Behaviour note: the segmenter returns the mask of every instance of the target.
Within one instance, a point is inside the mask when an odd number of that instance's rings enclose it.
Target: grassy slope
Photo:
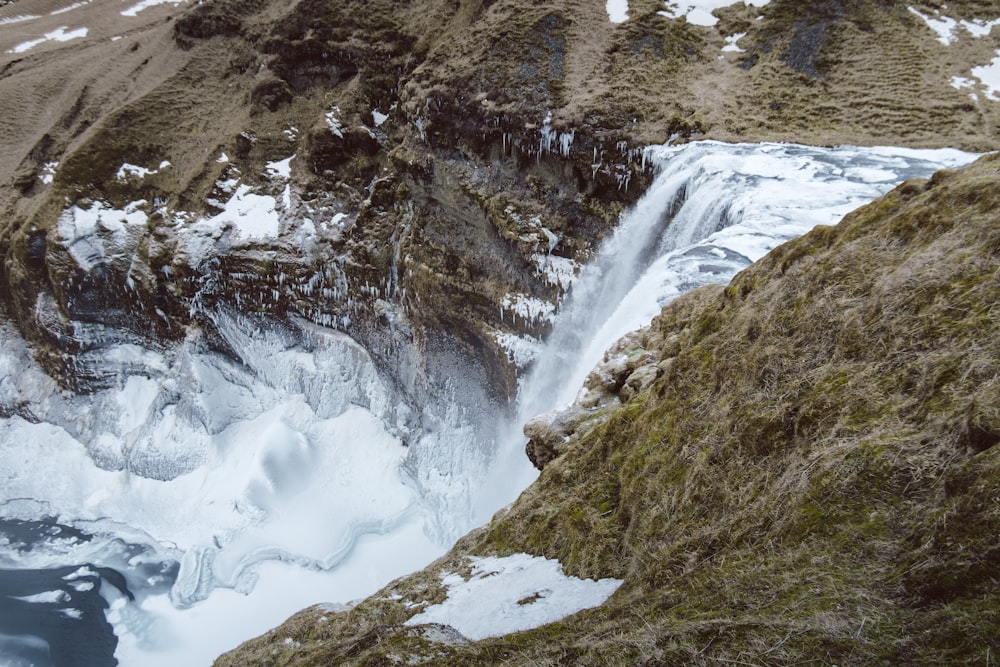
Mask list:
[[[1000,652],[1000,546],[1000,372],[1000,158],[993,155],[967,169],[905,184],[831,228],[825,226],[777,249],[724,287],[709,287],[681,298],[663,312],[643,336],[643,347],[660,358],[661,375],[649,390],[637,396],[545,468],[539,481],[486,528],[465,538],[441,561],[341,614],[306,609],[280,628],[220,659],[219,664],[695,664],[985,664]],[[398,626],[415,611],[405,603],[440,600],[439,572],[460,568],[465,556],[521,551],[557,558],[575,576],[620,576],[626,583],[605,605],[534,631],[473,643],[434,643],[420,630]]]

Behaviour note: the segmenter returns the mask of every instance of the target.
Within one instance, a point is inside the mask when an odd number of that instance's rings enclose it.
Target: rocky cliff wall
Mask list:
[[[276,321],[299,317],[343,329],[367,346],[385,371],[419,402],[438,392],[444,359],[462,358],[469,375],[486,378],[471,403],[504,404],[512,394],[517,370],[497,341],[497,332],[545,334],[546,321],[502,316],[510,294],[555,304],[562,287],[539,269],[539,256],[584,260],[649,178],[639,149],[647,143],[698,137],[992,147],[997,140],[994,101],[948,85],[951,78],[988,59],[999,38],[958,31],[954,45],[940,45],[924,21],[900,3],[787,3],[719,10],[714,28],[666,18],[657,2],[632,2],[628,22],[613,24],[600,3],[441,2],[412,3],[303,0],[262,5],[241,0],[213,0],[188,9],[170,6],[145,10],[126,25],[118,12],[90,6],[76,10],[92,31],[72,49],[88,66],[67,67],[64,52],[52,44],[0,57],[4,151],[2,209],[3,292],[11,314],[52,376],[79,392],[113,381],[117,370],[100,368],[99,349],[112,340],[167,347],[196,325],[213,337],[210,313],[218,304],[232,306]],[[225,212],[261,202],[249,197],[272,197],[277,231],[256,237]],[[960,19],[988,18],[977,3],[952,3],[947,10]],[[5,28],[3,46],[13,45],[29,28]],[[740,52],[721,51],[726,37],[740,32]]]

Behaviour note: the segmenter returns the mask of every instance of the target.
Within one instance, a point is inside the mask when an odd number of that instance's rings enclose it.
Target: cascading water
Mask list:
[[[928,176],[938,169],[966,164],[976,156],[959,151],[845,147],[825,148],[788,144],[729,144],[707,141],[678,146],[651,147],[645,155],[657,171],[653,184],[605,242],[594,260],[581,271],[556,316],[550,336],[520,384],[516,417],[499,440],[494,472],[479,499],[480,521],[488,520],[491,512],[513,500],[538,474],[524,456],[521,427],[528,419],[572,402],[592,369],[600,362],[605,351],[625,334],[648,324],[671,299],[704,284],[728,282],[736,273],[778,245],[821,224],[836,224],[846,213],[874,199],[906,179]]]
[[[0,403],[17,407],[17,414],[0,419],[0,615],[32,613],[45,620],[45,632],[20,629],[17,641],[0,636],[0,653],[15,645],[36,664],[59,664],[56,654],[86,634],[65,630],[78,622],[95,634],[106,613],[118,638],[116,657],[125,665],[204,664],[239,641],[264,631],[298,608],[317,602],[347,602],[438,556],[445,547],[425,535],[457,537],[512,500],[536,475],[524,455],[520,427],[527,418],[571,402],[585,377],[614,339],[648,322],[668,300],[700,284],[724,281],[774,246],[823,222],[828,224],[902,180],[971,161],[972,155],[952,151],[841,148],[824,149],[787,145],[729,145],[707,142],[649,149],[647,157],[659,171],[653,185],[580,274],[557,314],[551,335],[520,387],[518,416],[506,433],[478,432],[466,416],[443,408],[424,421],[426,433],[406,433],[409,451],[397,436],[410,427],[405,402],[381,381],[368,354],[352,340],[331,329],[300,322],[278,330],[224,309],[207,314],[243,363],[212,353],[195,335],[170,354],[123,344],[110,349],[104,362],[118,369],[120,386],[88,396],[67,396],[42,372],[15,331],[0,320]],[[36,590],[3,588],[30,579]]]

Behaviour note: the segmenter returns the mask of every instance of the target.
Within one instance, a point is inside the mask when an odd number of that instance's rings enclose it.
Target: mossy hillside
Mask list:
[[[1000,311],[1000,159],[994,154],[961,171],[940,173],[928,181],[910,181],[833,227],[823,227],[779,248],[723,287],[705,287],[670,304],[645,333],[642,348],[658,351],[663,372],[650,388],[626,403],[605,423],[579,436],[567,452],[547,465],[538,481],[488,526],[464,538],[445,559],[338,616],[336,627],[318,623],[319,611],[308,609],[272,633],[220,659],[219,664],[326,664],[334,654],[342,664],[798,664],[982,664],[997,652],[1000,504]],[[455,571],[465,556],[521,552],[558,558],[574,576],[624,578],[623,587],[603,606],[536,630],[478,642],[430,643],[399,626],[441,571]],[[269,653],[286,635],[300,644]]]

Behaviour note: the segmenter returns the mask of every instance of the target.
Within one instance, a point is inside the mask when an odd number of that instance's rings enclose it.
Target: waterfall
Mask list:
[[[976,156],[952,149],[928,150],[847,147],[827,148],[787,144],[729,144],[707,141],[678,146],[651,147],[645,155],[657,171],[653,183],[632,209],[622,214],[618,226],[602,245],[595,259],[580,272],[567,298],[560,304],[550,335],[531,368],[520,383],[516,416],[499,436],[492,475],[480,494],[477,519],[485,523],[493,511],[512,501],[538,474],[526,459],[521,428],[528,419],[573,402],[589,372],[600,362],[606,349],[625,334],[648,324],[668,302],[685,292],[708,283],[727,283],[736,273],[778,245],[803,234],[818,224],[835,225],[846,213],[878,197],[906,179],[929,176],[938,169],[966,164]]]

